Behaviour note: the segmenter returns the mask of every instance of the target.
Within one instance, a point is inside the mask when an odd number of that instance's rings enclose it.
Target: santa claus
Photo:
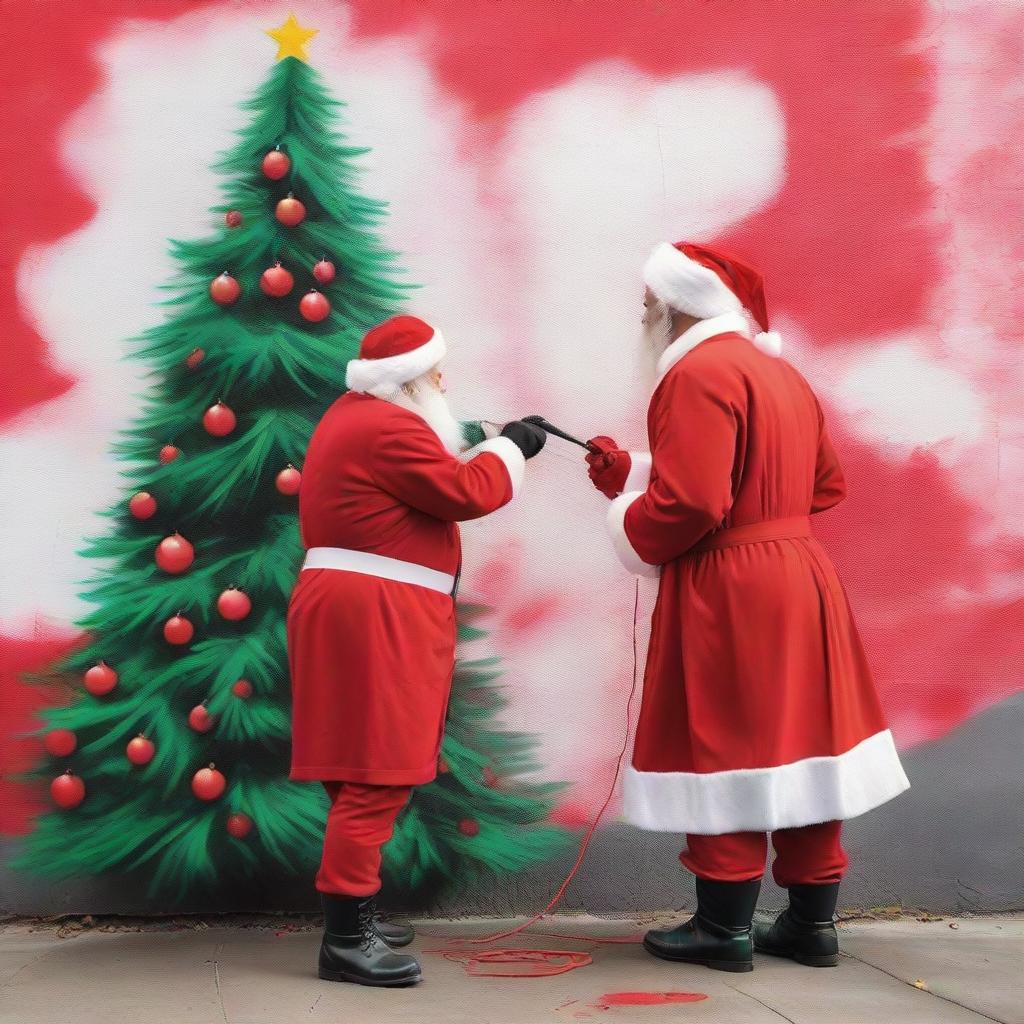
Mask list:
[[[331,799],[317,888],[322,895],[326,927],[318,964],[320,978],[379,986],[414,985],[422,976],[417,960],[392,950],[413,941],[412,930],[378,918],[373,898],[380,888],[381,850],[413,788],[435,778],[454,666],[456,631],[454,598],[460,566],[459,521],[479,518],[509,503],[521,484],[526,461],[542,448],[546,436],[536,426],[518,421],[506,424],[500,434],[464,452],[461,427],[448,408],[437,367],[446,350],[442,335],[418,318],[399,315],[370,331],[347,369],[348,392],[331,406],[314,432],[307,451],[300,490],[300,523],[307,557],[290,602],[287,625],[293,698],[291,779],[322,781]]]
[[[657,349],[657,381],[648,412],[649,454],[627,453],[606,437],[593,439],[587,460],[594,485],[612,499],[608,523],[623,565],[637,574],[660,575],[633,758],[623,780],[626,819],[644,829],[687,833],[681,862],[696,875],[698,913],[676,929],[648,932],[644,946],[656,956],[731,971],[751,971],[753,949],[821,967],[839,962],[833,916],[847,860],[840,841],[842,822],[888,801],[908,787],[869,672],[844,590],[826,553],[812,534],[810,516],[835,506],[846,495],[843,476],[815,395],[802,375],[780,356],[780,338],[769,330],[762,277],[743,262],[705,245],[661,244],[646,263],[645,327]],[[751,928],[767,851],[767,832],[775,845],[774,879],[789,891],[789,906],[772,924]]]

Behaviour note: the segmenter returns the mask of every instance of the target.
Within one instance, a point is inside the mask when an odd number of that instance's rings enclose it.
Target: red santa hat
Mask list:
[[[762,330],[753,338],[759,348],[773,355],[781,353],[781,336],[770,330],[763,279],[760,273],[738,258],[706,245],[678,241],[673,245],[664,242],[655,248],[644,267],[644,282],[658,298],[672,308],[700,319],[707,319],[727,313],[745,311]]]
[[[348,361],[346,373],[346,385],[349,390],[368,393],[377,397],[391,398],[402,385],[416,379],[437,365],[446,353],[446,345],[440,332],[418,318],[399,314],[368,331],[361,344],[359,358]]]

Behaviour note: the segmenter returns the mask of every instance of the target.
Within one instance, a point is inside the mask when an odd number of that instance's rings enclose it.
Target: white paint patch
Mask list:
[[[929,355],[915,339],[903,338],[860,350],[847,365],[834,397],[861,433],[871,439],[878,447],[911,450],[922,447],[932,448],[943,461],[953,465],[965,451],[990,434],[991,426],[984,402],[967,378]]]
[[[555,409],[564,409],[578,430],[610,433],[636,444],[646,408],[646,382],[639,382],[642,299],[641,266],[657,243],[688,238],[710,238],[769,203],[784,183],[786,151],[783,108],[770,88],[740,72],[657,79],[619,62],[591,66],[566,86],[533,97],[519,110],[509,137],[501,179],[503,192],[517,199],[514,212],[518,276],[511,287],[524,330],[517,347],[537,378],[534,391]]]

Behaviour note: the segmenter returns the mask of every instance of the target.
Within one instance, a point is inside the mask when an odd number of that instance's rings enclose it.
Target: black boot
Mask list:
[[[415,938],[415,931],[411,926],[398,923],[389,919],[387,915],[377,912],[374,917],[374,924],[381,937],[393,948],[402,948],[411,944]]]
[[[321,893],[325,919],[325,931],[319,955],[319,978],[332,981],[347,981],[370,986],[397,987],[415,984],[422,979],[421,967],[415,958],[394,952],[381,936],[374,923],[375,906],[372,898],[350,897]]]
[[[756,950],[770,955],[789,958],[806,965],[817,967],[832,967],[838,965],[838,936],[833,920],[838,897],[839,883],[819,885],[796,885],[789,888],[790,904],[771,925],[759,923],[754,926],[754,942]]]
[[[732,972],[750,972],[753,968],[751,922],[760,886],[760,880],[739,883],[712,881],[698,878],[696,883],[698,902],[697,913],[691,920],[673,930],[651,930],[644,937],[644,948],[659,958],[675,961],[702,964],[716,970]]]

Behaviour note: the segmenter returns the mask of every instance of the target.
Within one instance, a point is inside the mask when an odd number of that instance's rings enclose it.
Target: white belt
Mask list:
[[[372,553],[333,547],[314,547],[307,551],[303,569],[328,569],[348,571],[421,586],[451,596],[455,586],[455,576],[417,564]]]

